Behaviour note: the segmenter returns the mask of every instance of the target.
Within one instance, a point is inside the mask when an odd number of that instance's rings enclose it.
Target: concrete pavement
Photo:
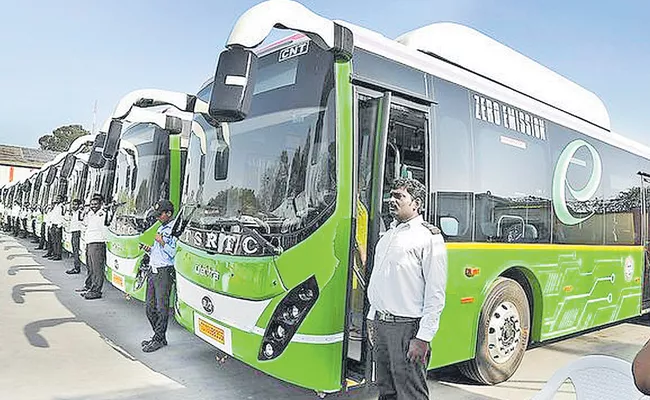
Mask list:
[[[105,282],[103,299],[91,301],[83,300],[73,289],[82,285],[85,274],[70,276],[63,272],[71,266],[71,260],[53,262],[43,259],[28,241],[0,234],[0,395],[0,399],[50,399],[55,400],[152,399],[315,399],[314,393],[273,379],[231,358],[220,364],[215,357],[223,354],[171,321],[168,333],[169,346],[150,354],[141,352],[139,342],[152,334],[145,316],[143,304],[135,300],[126,300],[120,291]],[[431,372],[429,382],[432,399],[529,399],[558,368],[586,354],[608,354],[630,361],[650,335],[650,328],[638,320],[529,350],[518,372],[507,382],[491,387],[476,385],[463,379],[454,366]],[[331,395],[327,398],[356,399],[374,399],[378,396],[372,387],[347,393]],[[574,399],[572,387],[568,383],[556,399]]]

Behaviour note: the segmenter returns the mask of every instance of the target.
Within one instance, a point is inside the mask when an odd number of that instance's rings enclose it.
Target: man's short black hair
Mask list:
[[[103,200],[103,195],[100,193],[96,193],[92,195],[91,201],[96,200],[97,200],[101,203],[103,203],[104,199]]]
[[[74,205],[78,205],[83,203],[82,202],[80,199],[76,198],[72,200],[72,204]]]
[[[391,190],[403,188],[409,193],[414,200],[419,200],[420,204],[419,212],[421,212],[423,207],[425,203],[426,189],[424,185],[417,180],[412,178],[405,178],[401,177],[394,180],[391,185]]]
[[[165,199],[162,199],[155,203],[153,207],[155,211],[158,215],[164,212],[174,212],[174,205],[170,201]]]

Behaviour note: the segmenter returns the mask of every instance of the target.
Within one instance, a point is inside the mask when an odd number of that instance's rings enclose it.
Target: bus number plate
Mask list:
[[[124,291],[125,288],[124,283],[124,277],[114,272],[112,272],[112,281],[113,285],[120,289]]]
[[[230,329],[219,325],[211,321],[209,321],[199,316],[195,312],[195,331],[197,335],[219,349],[231,355],[232,355],[231,333]]]

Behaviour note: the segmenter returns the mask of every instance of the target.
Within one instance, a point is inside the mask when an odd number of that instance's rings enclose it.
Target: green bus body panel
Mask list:
[[[181,165],[181,134],[170,135],[169,139],[170,157],[169,165],[170,170],[169,191],[169,199],[174,206],[175,215],[177,215],[180,209],[181,187],[181,182],[183,178],[181,175],[182,166]]]
[[[279,275],[271,257],[257,258],[248,258],[229,256],[213,256],[204,251],[190,247],[179,241],[177,245],[177,251],[175,259],[175,269],[178,274],[208,290],[234,297],[255,300],[262,300],[274,297],[284,292]],[[210,276],[200,275],[194,270],[198,266],[218,272],[220,279],[216,280]]]
[[[179,242],[175,264],[178,273],[194,283],[218,293],[230,296],[249,299],[272,299],[255,324],[258,328],[265,329],[277,305],[290,290],[314,275],[320,290],[319,298],[300,326],[296,334],[313,335],[331,335],[342,334],[345,321],[345,299],[348,273],[352,207],[352,177],[353,153],[351,136],[353,127],[352,112],[352,88],[350,82],[351,64],[338,62],[335,66],[336,79],[337,135],[337,202],[333,215],[305,240],[276,257],[260,258],[219,255],[212,255]],[[257,361],[262,339],[261,334],[242,331],[192,309],[179,298],[176,309],[176,318],[181,325],[194,333],[194,313],[201,315],[204,319],[216,321],[232,330],[232,346],[233,356],[266,373],[285,381],[307,388],[326,391],[336,391],[342,389],[343,340],[325,344],[290,343],[280,356],[270,361]],[[204,265],[217,270],[223,278],[223,273],[232,273],[226,289],[222,283],[214,283],[211,278],[196,275],[194,265]]]
[[[261,344],[262,336],[252,333],[245,332],[222,323],[220,324],[231,329],[233,348],[233,356],[255,368],[281,380],[312,389],[322,391],[336,391],[340,390],[342,342],[327,344],[290,343],[281,356],[271,361],[258,361],[257,357]],[[210,320],[210,318],[194,310],[179,299],[176,303],[176,319],[188,331],[195,333],[193,322],[195,312],[205,319]]]
[[[644,262],[642,247],[622,246],[618,248],[611,246],[594,246],[454,243],[448,245],[448,258],[449,262],[446,304],[441,318],[439,330],[432,343],[432,356],[429,367],[434,368],[473,358],[475,354],[476,340],[480,311],[492,283],[506,271],[515,268],[521,271],[531,285],[534,304],[534,310],[531,316],[531,339],[536,342],[548,340],[636,316],[640,314],[641,286]],[[480,268],[480,274],[471,278],[465,275],[465,268]],[[633,260],[633,272],[626,278],[626,260]],[[474,302],[461,304],[462,298],[474,298]]]
[[[139,266],[141,260],[145,252],[139,248],[140,242],[152,246],[157,231],[161,224],[158,221],[142,233],[138,235],[128,236],[119,235],[107,230],[107,234],[106,251],[111,253],[115,256],[124,259],[135,259],[136,266]],[[180,135],[169,135],[170,162],[170,185],[169,192],[170,200],[174,205],[176,215],[180,207],[181,173]],[[105,277],[112,284],[117,287],[113,280],[113,273],[118,274],[124,281],[124,291],[130,296],[144,302],[146,298],[146,284],[142,286],[139,290],[135,290],[135,278],[128,276],[122,274],[107,262],[105,270]]]
[[[145,252],[139,248],[139,243],[153,244],[154,238],[160,223],[157,222],[140,235],[132,236],[121,236],[108,231],[107,234],[106,251],[112,253],[114,256],[125,259],[135,259],[136,266],[138,266]],[[120,275],[124,280],[124,290],[128,295],[141,301],[145,301],[146,293],[146,284],[136,291],[134,287],[136,280],[132,277],[123,275],[119,269],[115,270],[114,267],[107,262],[105,272],[106,279],[112,284],[117,287],[113,280],[113,272]]]

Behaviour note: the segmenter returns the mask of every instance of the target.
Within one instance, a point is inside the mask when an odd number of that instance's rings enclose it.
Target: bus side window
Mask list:
[[[426,158],[428,123],[428,113],[393,103],[391,107],[388,131],[388,142],[386,152],[386,165],[384,179],[384,199],[388,199],[391,185],[394,179],[401,177],[412,177],[428,187],[426,168]],[[384,200],[382,209],[382,217],[387,224],[392,220],[388,212],[388,203]],[[429,205],[425,204],[424,209]]]

